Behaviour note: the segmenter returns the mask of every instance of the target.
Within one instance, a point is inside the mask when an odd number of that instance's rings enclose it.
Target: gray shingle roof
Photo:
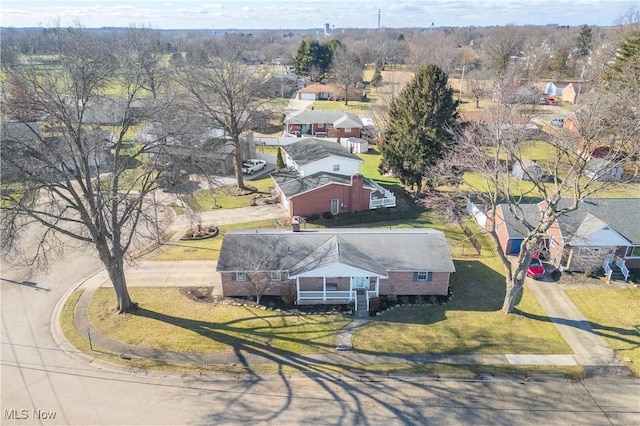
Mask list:
[[[582,202],[577,210],[562,216],[558,219],[558,222],[564,238],[569,241],[574,234],[588,218],[589,214],[599,219],[635,245],[640,244],[640,220],[638,219],[640,215],[640,198],[604,198],[602,199],[586,199]],[[573,200],[563,200],[558,207],[563,207],[569,205]]]
[[[527,228],[521,223],[509,209],[508,204],[500,204],[501,209],[502,207],[503,216],[509,238],[523,238],[528,232]],[[521,204],[520,206],[523,215],[526,221],[531,224],[537,223],[540,219],[540,211],[537,204]]]
[[[303,166],[328,157],[333,156],[356,160],[362,162],[364,161],[339,144],[335,142],[324,139],[314,138],[305,138],[283,147],[282,148],[297,165]]]
[[[351,177],[349,176],[325,172],[320,172],[307,176],[302,176],[297,172],[291,171],[282,173],[273,173],[271,176],[285,196],[289,198],[315,189],[327,185],[332,184],[351,185]],[[364,179],[364,188],[374,189],[366,179]]]
[[[221,249],[217,267],[218,272],[245,271],[253,265],[246,265],[246,256],[239,256],[238,253],[255,253],[255,257],[277,258],[268,265],[271,270],[303,271],[307,272],[321,267],[339,263],[367,270],[373,275],[378,274],[383,270],[414,271],[454,272],[455,268],[443,232],[431,229],[366,229],[343,228],[337,229],[303,230],[299,232],[288,230],[243,230],[231,231],[225,234]]]
[[[333,124],[335,127],[346,128],[350,127],[355,128],[362,128],[363,126],[362,120],[355,114],[341,111],[329,110],[303,110],[291,114],[286,117],[284,121],[287,124],[305,124],[322,123]]]

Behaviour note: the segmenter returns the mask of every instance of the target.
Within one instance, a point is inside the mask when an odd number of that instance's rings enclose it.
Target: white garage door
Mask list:
[[[300,95],[300,99],[303,100],[312,101],[316,100],[316,94],[314,93],[301,93]]]

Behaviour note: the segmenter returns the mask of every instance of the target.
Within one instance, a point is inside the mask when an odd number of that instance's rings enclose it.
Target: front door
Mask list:
[[[369,289],[370,283],[369,277],[353,277],[353,287],[356,289]]]
[[[339,200],[337,199],[332,199],[331,202],[331,212],[334,216],[335,215],[339,213]]]

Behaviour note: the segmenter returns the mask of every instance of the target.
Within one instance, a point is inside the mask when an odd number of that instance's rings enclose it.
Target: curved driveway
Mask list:
[[[131,425],[136,424],[285,424],[500,424],[638,424],[640,417],[638,403],[639,381],[616,378],[572,382],[548,376],[520,378],[481,377],[377,376],[332,374],[322,370],[299,375],[277,370],[269,375],[261,375],[249,370],[244,375],[204,375],[135,371],[94,361],[73,350],[59,347],[52,336],[51,325],[52,314],[65,294],[84,278],[100,270],[101,266],[92,250],[78,249],[69,251],[65,260],[56,264],[50,271],[28,280],[18,271],[3,263],[0,287],[1,305],[1,424]],[[238,212],[214,212],[218,214],[238,217]]]

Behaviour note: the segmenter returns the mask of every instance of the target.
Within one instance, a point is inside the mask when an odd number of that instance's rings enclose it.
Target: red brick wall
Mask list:
[[[222,294],[226,297],[238,297],[255,296],[255,290],[248,281],[236,281],[232,280],[232,273],[228,272],[221,273]],[[263,295],[272,295],[277,296],[281,294],[281,288],[292,281],[295,286],[295,280],[283,280],[269,289]]]
[[[508,236],[506,224],[503,217],[502,206],[497,206],[496,209],[495,219],[496,223],[496,231],[500,245],[501,249],[502,249],[503,253],[508,254],[510,250],[508,243]]]
[[[557,267],[561,266],[562,259],[565,254],[564,251],[564,242],[561,236],[561,233],[557,223],[555,221],[547,231],[548,238],[549,242],[548,244],[550,257],[550,261]],[[555,245],[552,241],[552,238],[555,242]]]
[[[389,279],[381,279],[379,291],[380,295],[448,295],[450,273],[446,272],[433,272],[432,277],[432,281],[413,281],[413,272],[389,272]]]
[[[450,273],[446,272],[433,272],[432,277],[432,281],[413,281],[413,272],[389,272],[389,279],[380,279],[380,295],[448,295]],[[223,295],[227,297],[243,297],[255,295],[255,292],[248,282],[238,281],[231,280],[231,273],[221,273],[221,279]],[[322,278],[300,278],[301,289],[309,291],[322,291]],[[338,283],[338,291],[345,291],[349,290],[349,277],[341,277],[339,278],[328,278],[327,282]],[[295,280],[287,280],[281,282],[279,286],[271,289],[264,294],[271,295],[279,295],[282,287],[286,286],[289,282],[295,285]],[[374,284],[372,280],[372,289]]]
[[[355,190],[352,196],[352,187],[350,186],[335,184],[331,184],[303,194],[294,197],[290,199],[291,207],[289,211],[291,216],[303,216],[320,215],[331,210],[331,199],[339,199],[339,212],[348,212],[368,210],[369,206],[370,190],[361,187]],[[350,201],[353,199],[355,204]]]

